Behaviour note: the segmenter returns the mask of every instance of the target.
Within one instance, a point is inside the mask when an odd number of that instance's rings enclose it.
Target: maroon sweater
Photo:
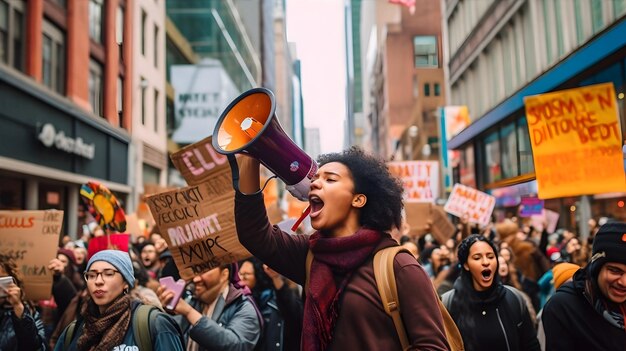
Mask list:
[[[391,317],[384,311],[374,276],[372,255],[363,265],[356,270],[341,297],[339,317],[336,323],[330,350],[401,350],[401,345]],[[309,246],[308,235],[290,235],[269,223],[261,194],[253,195],[244,195],[237,192],[235,200],[235,217],[237,230],[240,242],[254,255],[276,271],[303,286],[306,274],[305,262]],[[396,256],[394,264],[402,317],[412,349],[427,350],[448,350],[442,318],[431,282],[426,273],[410,254],[401,253]],[[385,235],[374,252],[386,247],[397,245],[389,235]]]

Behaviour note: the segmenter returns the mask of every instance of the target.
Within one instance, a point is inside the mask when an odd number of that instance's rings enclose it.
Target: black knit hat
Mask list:
[[[590,272],[595,278],[603,265],[608,262],[614,262],[626,264],[626,223],[622,222],[610,222],[601,226],[594,239],[593,243],[592,256],[590,264]]]

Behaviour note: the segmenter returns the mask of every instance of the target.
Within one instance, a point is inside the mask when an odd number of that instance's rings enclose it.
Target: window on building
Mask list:
[[[170,99],[166,97],[166,129],[168,137],[170,137],[177,127],[175,115],[174,102]]]
[[[503,178],[511,178],[519,175],[518,162],[517,136],[517,132],[515,123],[511,123],[501,128],[501,143],[502,165],[502,174]]]
[[[604,0],[591,0],[591,9],[592,27],[593,33],[597,33],[604,26],[603,13],[603,6]]]
[[[119,76],[118,75],[117,82],[117,111],[118,115],[119,127],[124,127],[123,114],[123,96],[124,92],[123,85],[123,78]]]
[[[154,114],[153,112],[154,118],[154,131],[157,132],[159,131],[158,125],[159,121],[159,92],[156,88],[154,91]]]
[[[24,48],[25,38],[24,19],[25,3],[20,1],[14,1],[0,0],[0,63],[3,63],[22,71],[24,70]]]
[[[64,43],[65,39],[62,31],[44,18],[43,26],[42,55],[42,76],[43,84],[60,94],[65,94],[65,47]]]
[[[141,85],[141,121],[142,125],[146,125],[146,98],[147,82],[145,78],[141,77],[140,79]]]
[[[147,16],[146,12],[142,9],[141,28],[141,34],[140,32],[141,39],[140,37],[141,43],[141,52],[145,57],[146,51],[146,34]]]
[[[429,83],[425,83],[424,86],[424,96],[430,96],[430,85]]]
[[[154,27],[154,45],[153,43],[154,51],[154,63],[155,67],[159,67],[158,57],[159,45],[159,28],[156,24]]]
[[[437,41],[435,36],[415,36],[413,40],[414,48],[414,59],[415,67],[421,68],[426,67],[438,67]]]
[[[160,170],[157,168],[150,165],[144,163],[143,166],[143,173],[142,177],[144,185],[149,184],[159,184]]]
[[[117,8],[116,21],[116,42],[119,48],[120,61],[121,60],[123,60],[123,46],[124,24],[124,10],[121,6]]]
[[[103,13],[103,0],[90,0],[89,5],[89,33],[91,39],[98,43],[103,43],[102,33]]]
[[[531,145],[526,117],[521,117],[517,122],[517,135],[519,143],[518,145],[518,149],[520,168],[520,174],[526,174],[534,172],[534,164],[532,152]]]
[[[499,135],[498,131],[494,131],[485,138],[484,145],[485,147],[484,151],[485,167],[484,171],[485,177],[485,183],[489,184],[490,183],[496,182],[502,179],[501,162],[500,142]]]
[[[440,88],[440,84],[438,83],[434,83],[434,95],[436,96],[440,96],[441,94]]]
[[[99,116],[103,116],[103,72],[102,65],[91,58],[90,62],[89,87],[89,98],[93,113]]]
[[[618,18],[622,16],[622,15],[626,13],[626,0],[613,0],[613,10],[614,18]]]

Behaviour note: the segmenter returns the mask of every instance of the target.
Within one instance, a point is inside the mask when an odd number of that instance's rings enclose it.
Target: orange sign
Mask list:
[[[619,125],[615,92],[612,83],[605,83],[596,85],[533,96],[525,98],[526,113],[534,160],[536,177],[538,185],[538,197],[542,199],[600,193],[626,191],[625,175],[623,166],[622,139]]]

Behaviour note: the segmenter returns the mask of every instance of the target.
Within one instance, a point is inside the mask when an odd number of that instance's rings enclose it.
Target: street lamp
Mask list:
[[[414,160],[414,151],[415,141],[417,138],[419,132],[419,128],[415,125],[411,125],[408,130],[408,134],[410,138],[410,160]]]

